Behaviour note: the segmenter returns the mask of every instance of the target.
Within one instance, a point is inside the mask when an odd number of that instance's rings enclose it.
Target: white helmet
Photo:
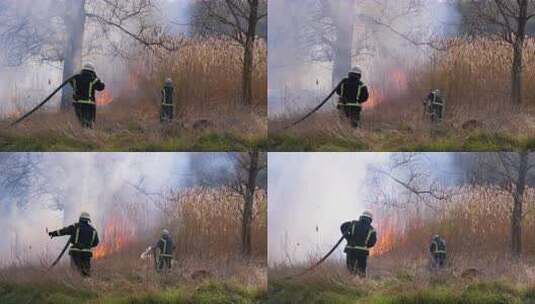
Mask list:
[[[84,220],[91,221],[91,218],[89,213],[87,212],[81,212],[79,219],[81,220],[84,219]]]
[[[165,81],[165,84],[168,85],[172,85],[172,83],[173,83],[171,78],[167,78]]]
[[[162,235],[169,235],[169,231],[166,229],[162,229]]]
[[[352,74],[362,75],[362,72],[360,68],[358,67],[353,67],[349,73]]]
[[[366,217],[370,219],[371,220],[373,220],[373,216],[371,212],[367,211],[365,211],[362,213],[362,217]]]
[[[93,71],[91,72],[96,72],[95,69],[94,65],[93,64],[88,62],[89,63],[85,63],[83,66],[82,70]]]
[[[433,237],[434,240],[438,239],[441,237],[437,234],[436,233]]]

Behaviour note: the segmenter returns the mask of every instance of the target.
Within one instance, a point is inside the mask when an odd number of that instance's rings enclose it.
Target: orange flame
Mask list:
[[[408,80],[406,75],[404,71],[400,69],[393,69],[391,72],[392,80],[392,84],[395,89],[399,92],[403,92],[407,90],[408,88]]]
[[[93,252],[93,257],[96,259],[100,259],[123,250],[131,244],[135,236],[135,231],[132,224],[123,217],[115,215],[116,216],[111,216],[106,219],[104,231],[101,235],[100,243]]]
[[[111,94],[108,90],[104,90],[104,91],[100,93],[96,99],[96,104],[99,106],[107,105],[111,103],[113,100],[113,98]]]
[[[396,230],[395,226],[390,222],[386,222],[379,226],[379,232],[377,244],[372,248],[371,253],[372,256],[379,256],[384,255],[388,253],[393,250],[397,239]]]
[[[363,108],[366,109],[370,109],[374,108],[383,101],[383,97],[382,93],[378,90],[373,88],[372,87],[369,91],[369,96],[368,101],[363,104]]]

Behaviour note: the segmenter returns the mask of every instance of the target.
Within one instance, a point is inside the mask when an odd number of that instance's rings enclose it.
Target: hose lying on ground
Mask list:
[[[57,88],[46,98],[44,100],[31,110],[18,119],[9,126],[13,126],[19,123],[28,117],[40,108],[45,104],[60,90],[76,76],[71,76],[66,80]]]
[[[283,128],[282,130],[286,130],[300,123],[305,120],[320,109],[324,105],[329,101],[331,97],[335,94],[336,90],[341,83],[341,82],[338,84],[337,84],[330,94],[317,106],[307,114],[300,119],[289,125]]]
[[[312,266],[297,274],[289,276],[288,276],[284,279],[292,279],[303,275],[311,271],[312,271],[321,264],[335,251],[345,238],[343,235],[334,246],[326,255],[313,265]]]

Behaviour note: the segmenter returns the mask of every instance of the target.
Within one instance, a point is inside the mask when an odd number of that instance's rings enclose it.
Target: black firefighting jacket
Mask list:
[[[158,241],[155,246],[155,249],[159,249],[159,256],[162,257],[167,257],[172,258],[173,256],[173,252],[175,248],[175,246],[172,239],[167,235],[163,235]]]
[[[347,244],[345,248],[345,252],[351,251],[355,251],[369,256],[369,249],[375,245],[377,241],[377,237],[375,229],[371,225],[371,220],[366,217],[361,217],[358,221],[354,221],[346,222],[341,225],[341,231],[347,241]]]
[[[162,105],[165,106],[172,106],[173,104],[173,100],[174,88],[171,86],[167,86],[167,85],[163,87],[161,91],[161,95]]]
[[[368,88],[359,78],[355,77],[349,77],[343,79],[336,89],[336,93],[341,97],[341,103],[347,106],[353,106],[360,107],[360,105],[368,100],[369,96]]]
[[[73,99],[78,103],[95,104],[95,91],[103,91],[106,85],[98,78],[94,72],[86,70],[83,70],[71,80],[70,83],[73,88],[74,92]]]
[[[90,225],[89,222],[83,220],[79,222],[50,233],[52,237],[62,236],[66,235],[70,235],[70,240],[71,246],[69,249],[69,254],[72,255],[78,253],[83,253],[88,254],[92,256],[91,248],[96,247],[99,243],[99,239],[98,234],[95,228]]]
[[[440,238],[438,239],[434,239],[431,243],[430,247],[430,251],[433,255],[438,254],[446,254],[446,244],[444,240]]]

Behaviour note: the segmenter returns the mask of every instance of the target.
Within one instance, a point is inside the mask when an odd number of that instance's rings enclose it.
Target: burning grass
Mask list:
[[[308,151],[335,151],[362,150],[387,151],[485,151],[530,149],[535,141],[535,127],[533,120],[535,113],[535,39],[528,40],[525,52],[524,85],[524,105],[511,107],[510,96],[510,76],[511,52],[508,45],[483,39],[452,41],[452,47],[446,52],[438,52],[424,68],[409,68],[401,75],[396,69],[377,85],[371,84],[371,103],[364,108],[362,116],[362,129],[352,130],[347,121],[340,119],[333,107],[316,114],[301,124],[288,130],[282,129],[302,115],[302,111],[291,108],[286,109],[286,114],[271,118],[269,124],[269,146],[273,150]],[[423,100],[432,88],[440,88],[446,99],[446,118],[440,126],[430,126],[423,114]]]
[[[92,279],[83,279],[63,263],[47,273],[46,267],[30,263],[14,265],[0,270],[0,303],[99,303],[104,304],[129,303],[258,303],[265,300],[267,287],[266,258],[266,194],[260,191],[256,199],[256,215],[253,224],[253,255],[247,258],[242,256],[238,247],[240,221],[236,218],[239,198],[225,188],[190,188],[171,192],[165,199],[158,203],[162,210],[161,224],[152,225],[153,230],[144,232],[137,229],[131,229],[133,223],[143,226],[138,216],[142,211],[129,209],[121,215],[115,213],[106,220],[100,230],[101,244],[96,248]],[[152,257],[139,258],[148,245],[153,245],[159,237],[159,229],[165,226],[170,230],[178,248],[175,252],[176,263],[171,273],[159,274],[155,272]]]
[[[446,208],[422,219],[419,214],[401,211],[383,214],[378,219],[379,247],[369,259],[369,279],[363,280],[349,276],[342,261],[332,259],[311,273],[291,280],[283,279],[289,275],[297,273],[312,261],[302,265],[281,264],[270,267],[269,303],[390,303],[533,303],[535,299],[535,220],[532,211],[535,207],[531,203],[527,204],[523,227],[524,254],[519,261],[515,261],[509,256],[510,238],[511,195],[499,189],[484,187],[463,187],[445,204]],[[428,248],[431,236],[439,232],[448,242],[448,267],[441,273],[431,271]],[[535,189],[529,189],[526,194],[526,202],[534,202]]]
[[[241,49],[228,40],[208,39],[192,39],[184,42],[182,48],[174,53],[144,53],[130,63],[126,88],[121,90],[110,84],[104,92],[98,93],[97,121],[95,130],[85,130],[79,127],[72,111],[65,113],[38,112],[17,127],[9,128],[10,119],[0,120],[0,150],[7,151],[247,151],[254,147],[266,147],[267,127],[266,93],[267,88],[266,47],[262,42],[258,42],[253,83],[254,99],[250,106],[243,106],[239,101],[241,82]],[[166,77],[174,78],[177,121],[164,127],[159,123],[160,91]]]

